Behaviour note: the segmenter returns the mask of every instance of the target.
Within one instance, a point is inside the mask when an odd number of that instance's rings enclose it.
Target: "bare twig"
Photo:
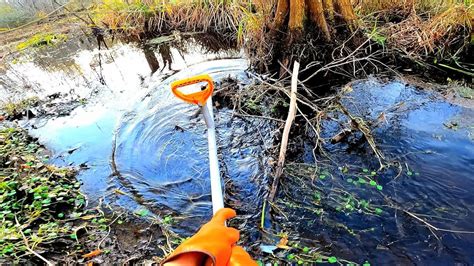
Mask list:
[[[466,234],[474,234],[474,231],[457,230],[453,230],[441,228],[435,226],[431,224],[425,220],[410,212],[406,210],[403,210],[403,212],[422,223],[427,226],[430,230],[434,230],[436,231],[453,233]]]
[[[21,225],[20,225],[16,216],[15,214],[15,220],[18,227],[18,229],[22,236],[25,244],[25,247],[29,252],[37,257],[47,264],[48,266],[52,266],[55,265],[42,256],[29,247],[28,239],[27,239],[22,230]]]
[[[293,72],[291,84],[291,94],[289,111],[285,125],[282,138],[278,163],[275,176],[269,197],[269,201],[272,202],[277,192],[278,186],[283,170],[285,159],[288,142],[289,135],[292,124],[295,118],[296,113],[297,109],[297,87],[299,67],[299,62],[295,61],[293,69]]]

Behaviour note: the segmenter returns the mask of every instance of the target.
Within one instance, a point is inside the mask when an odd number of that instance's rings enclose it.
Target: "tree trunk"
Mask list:
[[[277,6],[274,23],[274,29],[278,30],[282,29],[283,26],[287,16],[289,7],[289,0],[279,0]]]
[[[330,24],[335,23],[334,16],[337,12],[339,18],[348,24],[349,29],[353,30],[357,20],[355,13],[351,4],[351,0],[277,0],[277,4],[273,24],[273,35],[281,49],[274,49],[272,52],[280,58],[273,58],[279,60],[282,65],[288,67],[289,62],[293,61],[291,58],[294,51],[292,48],[295,44],[301,41],[306,29],[305,26],[311,27],[310,23],[318,27],[326,41],[330,41],[331,37]],[[281,33],[286,31],[286,38]],[[283,67],[280,74],[282,74],[285,68]],[[327,19],[331,22],[329,25]]]
[[[324,7],[325,15],[330,19],[328,20],[332,23],[334,23],[334,7],[333,0],[322,0],[323,4],[323,9]]]
[[[322,0],[307,0],[307,4],[309,9],[310,17],[311,21],[317,25],[323,33],[327,41],[330,41],[331,38],[328,26],[325,18]]]
[[[351,2],[351,0],[336,0],[335,3],[335,7],[337,12],[341,15],[342,19],[346,22],[350,29],[353,30],[353,26],[355,25],[357,17],[356,16],[353,9]]]
[[[308,15],[310,21],[317,25],[322,32],[326,40],[330,40],[331,37],[327,19],[332,23],[334,23],[334,14],[337,12],[340,17],[348,26],[352,31],[355,24],[356,24],[357,18],[355,14],[350,0],[278,0],[275,15],[273,29],[283,31],[285,23],[288,20],[288,31],[289,37],[288,42],[291,43],[298,40],[301,37],[304,30],[306,15]]]
[[[290,10],[289,27],[290,31],[299,30],[303,30],[305,14],[305,1],[303,0],[291,0],[290,3]]]

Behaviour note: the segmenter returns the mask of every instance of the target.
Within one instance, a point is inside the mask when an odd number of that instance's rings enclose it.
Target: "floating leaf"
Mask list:
[[[317,201],[321,200],[321,196],[320,192],[315,192],[314,195],[315,199],[319,200]]]
[[[58,218],[64,218],[65,214],[64,216],[64,213],[59,213],[58,216]]]
[[[326,175],[322,174],[318,176],[320,177],[319,178],[322,180],[324,180],[326,177]]]
[[[163,220],[164,223],[167,224],[171,224],[173,219],[172,218],[172,217],[168,215],[169,216],[165,216]]]
[[[85,258],[92,258],[97,256],[101,254],[102,254],[102,250],[98,249],[96,250],[95,250],[89,253],[83,255],[82,257]]]
[[[369,171],[369,170],[365,168],[361,170],[365,173],[368,173]]]
[[[287,255],[287,259],[289,260],[293,260],[295,257],[296,256],[292,253],[291,253]]]
[[[310,249],[308,247],[304,247],[303,250],[304,253],[309,253]]]
[[[375,211],[375,213],[379,215],[382,214],[383,210],[379,208],[376,208]]]
[[[373,180],[372,180],[368,183],[372,186],[376,186],[378,184]]]
[[[329,263],[336,263],[338,261],[336,257],[332,256],[333,257],[329,257],[328,260]]]
[[[383,190],[383,186],[381,185],[377,185],[376,187],[379,191]]]
[[[148,215],[149,213],[149,211],[145,209],[141,209],[135,212],[135,214],[137,214],[139,216],[144,217]]]
[[[339,170],[343,173],[344,173],[344,174],[349,172],[349,168],[346,166],[341,166],[343,167],[338,167]]]
[[[376,172],[372,171],[371,174],[373,176],[377,175],[376,174]]]
[[[348,178],[347,181],[348,183],[352,183],[353,181],[353,179],[352,178]]]
[[[288,243],[288,236],[285,234],[280,240],[278,244],[276,246],[279,248],[285,249],[289,249],[291,248],[287,245]]]
[[[126,193],[118,189],[116,189],[115,188],[114,193],[121,195],[128,195]]]
[[[358,181],[360,184],[366,184],[367,182],[365,179],[359,178]]]
[[[367,261],[365,261],[363,265],[364,266],[371,266],[371,264]]]
[[[408,176],[412,176],[414,174],[410,171],[408,171],[407,174]]]

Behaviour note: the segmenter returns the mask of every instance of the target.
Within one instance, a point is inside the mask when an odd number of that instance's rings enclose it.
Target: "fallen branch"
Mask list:
[[[24,241],[25,246],[26,250],[30,252],[32,254],[40,259],[49,266],[53,266],[54,264],[49,261],[38,253],[34,251],[34,250],[30,248],[28,239],[27,239],[22,230],[22,228],[18,221],[18,219],[16,215],[15,214],[15,218],[16,224],[20,233],[21,234]]]
[[[283,173],[283,169],[285,161],[287,147],[290,130],[296,114],[297,106],[297,86],[298,80],[299,62],[295,61],[293,71],[291,83],[290,104],[289,110],[283,133],[278,162],[275,176],[269,197],[269,201],[272,202],[277,192],[279,182],[281,177]]]
[[[458,230],[454,230],[442,228],[437,227],[431,224],[425,220],[410,212],[406,210],[402,210],[403,212],[422,223],[428,227],[430,229],[432,229],[436,231],[452,233],[463,234],[474,234],[474,231]]]

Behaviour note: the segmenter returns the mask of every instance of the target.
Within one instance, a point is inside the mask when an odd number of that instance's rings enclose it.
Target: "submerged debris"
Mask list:
[[[56,93],[48,96],[44,99],[40,99],[39,97],[31,97],[18,101],[10,101],[1,106],[0,107],[0,116],[3,112],[3,117],[8,120],[13,120],[25,118],[29,119],[37,117],[59,117],[69,115],[71,111],[78,107],[87,103],[87,99],[74,96],[69,96],[65,94]]]

